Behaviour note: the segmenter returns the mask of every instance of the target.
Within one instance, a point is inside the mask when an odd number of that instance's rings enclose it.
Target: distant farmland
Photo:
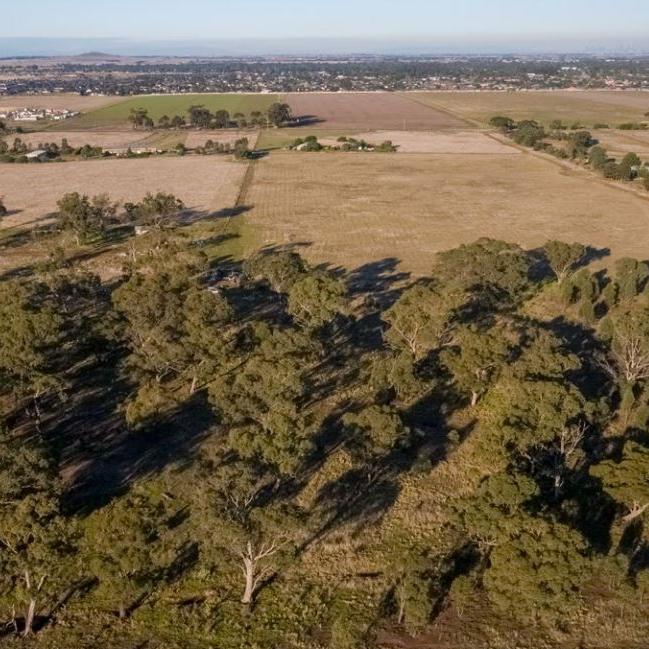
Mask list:
[[[385,93],[300,93],[284,95],[283,99],[291,106],[294,115],[324,128],[338,130],[359,130],[363,131],[379,129],[392,130],[431,130],[453,128],[466,128],[467,124],[461,119],[412,100],[407,96],[384,92]]]
[[[228,110],[232,114],[239,112],[247,116],[254,111],[266,111],[271,104],[279,100],[278,95],[258,94],[181,94],[179,95],[145,95],[132,98],[83,114],[76,118],[67,121],[61,128],[80,130],[98,128],[119,128],[127,124],[131,109],[142,108],[148,110],[150,116],[156,121],[163,116],[186,115],[188,108],[193,105],[203,105],[213,112],[222,109]]]
[[[493,115],[502,114],[517,119],[534,119],[546,124],[555,119],[561,119],[569,126],[577,122],[591,129],[595,123],[608,123],[611,127],[626,122],[640,122],[647,119],[644,115],[649,109],[649,92],[635,91],[614,92],[610,91],[524,91],[513,92],[481,91],[479,92],[452,92],[406,93],[402,95],[425,105],[449,111],[459,116],[485,125]]]

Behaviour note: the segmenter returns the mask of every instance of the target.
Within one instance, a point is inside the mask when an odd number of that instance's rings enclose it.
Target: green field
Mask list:
[[[124,126],[127,122],[131,109],[142,108],[148,110],[150,116],[156,121],[163,116],[185,115],[189,107],[193,105],[204,105],[213,112],[220,109],[228,110],[232,114],[239,112],[247,116],[254,111],[266,111],[271,104],[279,100],[278,95],[264,94],[181,94],[179,95],[146,95],[130,98],[116,104],[97,109],[61,124],[61,128],[80,130],[98,128],[111,128]]]
[[[486,91],[474,92],[425,92],[407,93],[408,97],[425,105],[451,113],[480,125],[487,125],[489,119],[495,115],[507,115],[517,120],[534,119],[546,125],[556,119],[560,119],[568,126],[577,123],[589,128],[598,123],[606,123],[612,126],[627,122],[641,122],[646,120],[645,114],[649,109],[649,93],[638,91],[617,92],[616,91],[541,91],[519,92]]]

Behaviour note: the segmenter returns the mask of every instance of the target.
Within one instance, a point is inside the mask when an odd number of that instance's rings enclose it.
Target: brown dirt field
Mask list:
[[[169,191],[182,199],[190,210],[202,213],[210,213],[234,206],[248,165],[210,157],[190,156],[186,157],[159,157],[144,159],[108,159],[92,161],[23,165],[3,165],[0,177],[0,195],[5,194],[4,203],[11,214],[0,221],[0,229],[34,225],[45,221],[50,213],[56,209],[56,202],[64,193],[76,191],[90,195],[107,192],[115,201],[138,200],[147,192]]]
[[[396,258],[401,268],[419,275],[429,272],[435,253],[485,236],[521,243],[526,248],[538,247],[553,238],[582,242],[600,249],[611,248],[611,254],[600,265],[609,265],[611,258],[626,256],[649,258],[649,200],[618,189],[585,172],[573,172],[529,154],[514,156],[429,155],[403,156],[368,154],[307,154],[278,153],[256,163],[253,182],[245,201],[254,208],[246,214],[246,222],[256,230],[260,244],[297,246],[312,262],[323,262],[352,269],[366,263]]]
[[[294,115],[304,117],[310,116],[315,119],[318,126],[334,129],[353,130],[383,129],[392,130],[432,130],[448,128],[466,128],[467,124],[460,119],[411,100],[404,95],[389,93],[292,93],[282,97],[291,107]]]
[[[16,135],[29,145],[35,146],[41,143],[55,142],[60,145],[62,139],[66,138],[71,147],[80,147],[87,144],[104,148],[118,148],[138,145],[147,146],[146,142],[149,137],[147,133],[132,130],[104,131],[99,132],[93,131],[44,131]],[[14,136],[10,136],[7,140],[11,141]]]
[[[363,139],[373,144],[378,144],[387,140],[398,146],[398,153],[473,154],[520,154],[519,150],[515,148],[494,140],[478,130],[466,130],[462,131],[415,132],[407,131],[376,131],[357,134],[352,137]],[[337,146],[341,145],[334,139],[320,139],[321,144]]]
[[[627,153],[632,152],[636,153],[642,158],[649,158],[649,131],[645,132],[641,131],[623,131],[610,129],[612,130],[601,130],[595,131],[593,135],[607,150],[612,156],[623,156]]]
[[[14,110],[20,108],[42,108],[65,109],[77,111],[87,111],[96,109],[104,106],[123,101],[124,97],[114,96],[82,96],[74,94],[54,94],[50,95],[20,95],[0,96],[0,109],[5,110]]]
[[[470,91],[466,92],[423,92],[403,93],[404,96],[428,106],[448,111],[462,117],[485,125],[493,115],[504,114],[516,119],[535,119],[545,124],[555,119],[562,119],[568,126],[577,121],[590,128],[596,123],[607,123],[612,126],[625,122],[646,120],[643,114],[649,110],[649,92],[637,91],[528,91],[515,92],[495,91]]]

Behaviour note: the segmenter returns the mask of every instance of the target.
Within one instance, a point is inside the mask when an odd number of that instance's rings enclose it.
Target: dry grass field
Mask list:
[[[108,159],[92,161],[25,165],[3,165],[0,180],[0,191],[11,214],[0,221],[0,228],[28,226],[43,222],[56,207],[56,202],[64,193],[76,191],[90,195],[107,192],[114,200],[125,201],[139,200],[147,192],[169,191],[182,199],[191,211],[207,214],[231,207],[235,204],[247,165],[216,157],[189,156],[185,157],[159,157],[144,159]]]
[[[500,142],[475,129],[453,131],[449,130],[425,132],[403,131],[377,131],[354,134],[355,138],[362,139],[373,144],[379,144],[384,141],[390,141],[398,147],[398,153],[472,154],[517,154],[521,152],[516,148]],[[339,145],[335,138],[324,138],[319,141],[325,145]]]
[[[596,123],[607,123],[611,126],[626,122],[636,122],[646,120],[644,115],[649,109],[649,92],[637,91],[547,91],[511,92],[482,91],[478,92],[456,92],[404,93],[404,96],[428,106],[448,111],[459,116],[485,125],[491,117],[500,113],[516,119],[535,119],[546,124],[555,119],[561,119],[568,125],[578,122],[589,128]]]
[[[407,96],[390,93],[293,93],[282,97],[291,106],[294,116],[302,118],[307,124],[311,123],[334,130],[360,130],[364,131],[377,129],[396,130],[432,130],[450,128],[466,128],[466,123],[458,118],[411,100]]]
[[[37,108],[65,109],[84,112],[93,110],[123,101],[123,98],[118,96],[83,96],[76,94],[72,94],[58,93],[60,94],[42,95],[20,95],[0,96],[0,110],[13,110],[26,107]]]
[[[616,157],[621,157],[630,152],[637,153],[641,158],[645,159],[649,158],[649,131],[631,131],[609,130],[607,129],[594,132],[594,136],[607,151],[612,155]]]
[[[59,145],[64,137],[71,147],[80,147],[87,144],[104,148],[118,148],[132,146],[147,146],[148,137],[145,133],[132,130],[104,131],[99,132],[91,131],[43,131],[27,133],[15,136],[20,138],[26,143],[34,147],[40,144],[53,142]],[[11,141],[14,136],[9,136],[6,141]]]
[[[325,262],[349,268],[394,257],[402,269],[418,274],[429,272],[435,253],[483,237],[501,238],[533,249],[553,238],[583,242],[599,249],[610,248],[611,256],[603,260],[605,266],[612,257],[631,256],[645,259],[649,250],[649,200],[613,187],[586,172],[570,171],[531,155],[450,155],[307,154],[276,153],[256,164],[253,182],[245,201],[254,208],[246,214],[246,221],[256,232],[259,244],[297,246],[312,262]]]

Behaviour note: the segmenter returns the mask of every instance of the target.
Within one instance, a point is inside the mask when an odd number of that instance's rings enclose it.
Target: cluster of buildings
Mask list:
[[[0,95],[67,93],[128,96],[139,94],[218,92],[311,92],[316,91],[503,90],[556,89],[572,88],[649,89],[649,56],[603,57],[583,55],[523,55],[489,56],[449,55],[428,56],[266,57],[176,59],[168,57],[147,57],[140,59],[99,54],[90,58],[42,59],[29,62],[0,60]]]
[[[0,119],[10,120],[16,122],[35,122],[43,120],[50,120],[59,121],[71,118],[79,114],[79,112],[72,111],[65,109],[39,108],[21,108],[10,111],[0,111]]]

